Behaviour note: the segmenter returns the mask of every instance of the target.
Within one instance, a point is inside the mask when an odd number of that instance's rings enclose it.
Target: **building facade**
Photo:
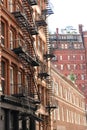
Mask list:
[[[50,69],[50,62],[48,58],[50,59],[50,54],[48,54],[48,50],[47,43],[48,35],[46,19],[47,16],[53,13],[49,5],[48,1],[40,0],[0,0],[0,129],[3,130],[50,130],[49,114],[48,107],[50,103],[50,98],[49,89],[50,85],[48,81],[49,81]],[[50,109],[51,111],[51,107],[49,107]]]
[[[52,62],[58,70],[60,72],[66,76],[74,82],[76,83],[76,84],[80,89],[81,90],[85,92],[85,95],[87,94],[85,91],[86,91],[87,85],[87,80],[86,82],[87,76],[87,72],[86,61],[87,57],[86,59],[86,53],[87,43],[86,45],[87,38],[85,37],[86,32],[83,32],[82,29],[82,25],[79,25],[79,33],[75,32],[77,31],[75,30],[70,26],[66,28],[63,31],[62,29],[62,33],[59,33],[58,28],[55,34],[50,34],[50,43],[52,50],[55,55],[54,60],[53,58]]]
[[[54,97],[53,99],[56,105],[57,103],[58,107],[51,113],[52,123],[51,121],[52,130],[74,130],[72,129],[77,130],[86,130],[87,128],[86,119],[85,102],[85,98],[83,94],[75,84],[64,76],[65,75],[60,74],[56,68],[55,68],[53,64],[51,67],[51,71],[52,81],[51,79],[52,87],[53,97]]]

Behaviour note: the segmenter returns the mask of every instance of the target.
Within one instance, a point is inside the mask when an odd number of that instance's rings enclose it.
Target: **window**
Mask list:
[[[69,48],[68,47],[67,43],[66,45],[65,43],[65,49]]]
[[[61,98],[63,95],[63,88],[61,84],[59,88],[60,94]]]
[[[14,71],[13,67],[10,67],[10,94],[14,94]]]
[[[81,79],[84,80],[85,78],[85,77],[82,73],[81,75]]]
[[[70,119],[69,115],[69,111],[68,108],[66,112],[67,118],[67,122],[69,122],[69,117]]]
[[[1,22],[1,44],[4,45],[5,45],[5,23],[3,22]]]
[[[10,0],[8,1],[9,11],[12,12],[13,12],[13,6],[14,8],[13,1],[14,0]]]
[[[59,91],[58,89],[58,85],[55,81],[54,83],[54,94],[57,95],[58,95]]]
[[[3,61],[1,61],[1,85],[0,92],[1,90],[4,94],[5,86],[5,72],[6,74],[5,69],[5,62]]]
[[[52,61],[57,61],[57,56],[56,56],[52,58]]]
[[[58,106],[57,113],[57,117],[58,115],[57,119],[60,120],[60,106]]]
[[[64,121],[64,108],[62,106],[62,121]]]
[[[56,110],[54,110],[54,120],[56,120]]]
[[[81,70],[85,69],[85,67],[86,69],[85,64],[80,64],[80,66]]]
[[[82,61],[84,59],[85,58],[81,55],[80,57]]]
[[[74,71],[76,68],[76,64],[73,65]]]
[[[28,80],[26,74],[25,76],[25,84],[26,90],[28,87]]]
[[[73,57],[74,61],[76,57],[74,54]]]
[[[68,56],[68,60],[70,60],[70,56]]]
[[[63,70],[63,66],[64,67],[61,63],[61,70]]]
[[[13,49],[15,46],[15,32],[12,28],[10,31],[10,49]]]
[[[18,87],[17,85],[18,89],[18,91],[19,93],[22,88],[22,73],[20,72],[18,72]]]
[[[70,64],[67,64],[68,71],[69,70],[71,69]]]
[[[61,48],[64,49],[64,44],[61,44]]]
[[[13,49],[14,38],[12,37],[14,36],[12,31],[10,29],[10,49]]]
[[[62,60],[62,56],[60,56],[60,60]]]

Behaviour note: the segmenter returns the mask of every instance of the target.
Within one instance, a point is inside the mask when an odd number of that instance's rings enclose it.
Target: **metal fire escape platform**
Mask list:
[[[38,33],[37,29],[34,25],[33,27],[30,22],[26,19],[25,15],[19,11],[11,13],[15,16],[15,17],[19,24],[19,26],[25,30],[32,35],[37,35]]]
[[[45,18],[42,16],[38,16],[38,19],[36,20],[36,24],[38,27],[41,26],[47,26],[47,24]]]
[[[37,62],[36,59],[35,59],[29,55],[29,54],[24,51],[22,47],[18,47],[18,48],[13,49],[14,53],[18,55],[19,56],[23,57],[23,58],[25,61],[33,66],[39,66],[38,60]]]
[[[50,59],[48,58],[53,59],[51,58],[55,57],[55,55],[51,53],[46,53],[45,55],[44,53],[44,58],[46,59]]]
[[[38,3],[38,1],[36,0],[24,0],[29,2],[28,3],[32,6],[39,4]]]
[[[47,65],[46,65],[42,63],[41,62],[39,70],[38,77],[42,79],[45,79],[51,75],[48,74],[48,70]]]

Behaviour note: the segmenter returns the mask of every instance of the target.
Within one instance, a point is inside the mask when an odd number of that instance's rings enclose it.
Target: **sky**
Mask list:
[[[83,25],[83,29],[86,30],[87,30],[87,0],[50,0],[53,6],[54,14],[53,14],[49,16],[48,15],[49,31],[51,32],[55,32],[57,27],[58,29],[59,27],[59,30],[63,29],[67,26],[72,26],[76,29],[78,28],[78,24],[82,24]]]

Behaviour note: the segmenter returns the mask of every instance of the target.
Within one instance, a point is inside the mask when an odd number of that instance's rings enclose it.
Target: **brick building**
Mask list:
[[[50,130],[85,130],[87,129],[86,120],[85,102],[85,98],[83,94],[79,89],[73,82],[68,79],[63,75],[58,72],[57,68],[54,67],[54,65],[51,65],[51,75],[52,79],[51,80],[53,96],[54,97],[53,100],[58,106],[58,108],[54,110],[51,114],[51,120],[52,118],[51,127],[52,129]]]
[[[48,108],[51,110],[51,106],[47,107],[50,103],[50,88],[49,90],[50,85],[49,80],[50,66],[50,62],[51,61],[47,60],[51,56],[48,52],[47,42],[48,38],[48,33],[47,28],[46,17],[53,13],[49,5],[48,1],[40,0],[0,0],[0,130],[50,130],[49,113]]]
[[[87,58],[86,52],[87,54],[87,43],[86,45],[87,39],[87,35],[86,37],[87,32],[83,31],[82,29],[82,25],[79,25],[79,33],[74,29],[70,26],[66,28],[63,31],[62,29],[62,33],[59,33],[58,29],[57,29],[55,34],[50,34],[50,43],[52,50],[55,55],[54,60],[53,58],[52,62],[58,70],[60,72],[70,79],[74,82],[75,82],[78,87],[84,92],[85,92],[85,95],[87,95],[86,88],[87,90],[87,68],[86,64]]]

